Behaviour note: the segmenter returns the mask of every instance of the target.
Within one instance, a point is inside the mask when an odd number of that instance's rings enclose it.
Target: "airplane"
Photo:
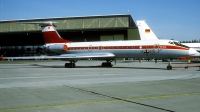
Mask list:
[[[139,29],[141,40],[159,40],[159,38],[157,37],[146,23],[145,20],[141,20],[137,21],[137,24]],[[197,60],[197,57],[200,57],[200,55],[199,53],[200,53],[200,43],[181,43],[182,47],[183,46],[189,47],[194,49],[198,52],[199,52],[194,55],[191,57],[192,56],[188,57],[179,57],[179,59],[189,60],[193,59]]]
[[[200,43],[181,43],[184,45],[189,46],[189,47],[194,49],[198,51],[196,52],[199,52],[200,54]]]
[[[172,40],[132,40],[114,41],[110,41],[88,42],[72,42],[68,40],[63,39],[56,30],[54,26],[56,22],[49,21],[47,22],[19,22],[17,23],[24,24],[36,24],[41,26],[42,30],[43,38],[44,36],[45,45],[44,45],[46,50],[60,54],[61,55],[45,56],[35,56],[13,57],[0,57],[3,59],[13,60],[14,59],[59,59],[69,61],[69,63],[65,63],[65,68],[73,68],[77,65],[74,64],[80,59],[98,59],[105,60],[107,61],[102,63],[102,67],[112,67],[112,66],[111,62],[117,58],[166,58],[177,57],[190,56],[194,55],[198,52],[197,51],[193,49],[186,46],[183,46],[180,42]],[[172,68],[171,62],[169,62],[166,69],[171,70]],[[150,30],[145,33],[151,33],[151,31]]]
[[[198,62],[199,64],[200,61],[200,43],[181,43],[184,45],[190,46],[188,47],[195,49],[198,53],[199,51],[199,54],[193,55],[194,56],[184,57],[180,57],[177,59],[182,60],[188,60],[188,63],[192,62],[196,62],[194,63]]]
[[[157,37],[146,23],[145,20],[140,20],[136,21],[140,34],[141,41],[142,40],[156,40],[160,39]],[[199,53],[200,51],[200,43],[181,43],[184,45],[188,46],[188,47],[196,49]]]

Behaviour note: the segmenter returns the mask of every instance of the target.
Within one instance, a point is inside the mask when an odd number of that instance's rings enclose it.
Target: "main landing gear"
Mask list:
[[[65,68],[75,68],[75,64],[77,61],[76,60],[72,60],[72,61],[69,62],[71,63],[65,63]]]
[[[171,70],[172,68],[171,61],[168,61],[168,63],[167,70]]]
[[[107,61],[102,63],[102,67],[110,67],[114,66],[110,63],[114,60],[105,60]]]
[[[75,68],[76,65],[74,64],[78,61],[77,60],[74,60],[70,61],[70,63],[65,63],[65,68]],[[110,67],[114,66],[110,63],[114,60],[105,60],[107,61],[102,63],[102,67]],[[116,62],[115,61],[115,63],[116,63]]]

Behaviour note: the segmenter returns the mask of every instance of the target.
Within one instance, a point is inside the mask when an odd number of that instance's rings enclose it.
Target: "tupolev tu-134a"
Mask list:
[[[112,66],[111,62],[117,58],[171,58],[196,55],[197,51],[193,49],[181,44],[180,42],[172,40],[138,40],[131,40],[113,41],[109,41],[87,42],[72,42],[68,40],[63,39],[58,33],[55,28],[54,25],[55,22],[49,21],[47,22],[29,22],[19,23],[22,24],[33,24],[40,25],[42,29],[42,33],[44,38],[45,45],[45,49],[50,50],[48,51],[54,52],[61,55],[47,56],[48,55],[44,56],[45,55],[39,56],[34,56],[12,57],[2,57],[0,58],[13,60],[14,59],[59,59],[69,61],[68,63],[65,63],[65,67],[68,68],[73,68],[75,67],[75,63],[80,59],[97,59],[106,60],[106,62],[103,62],[102,65],[104,67],[112,67]],[[138,28],[140,32],[140,36],[144,36],[152,33],[150,29],[141,29],[141,28],[142,23]],[[171,62],[169,62],[167,66],[168,71],[169,70],[173,69],[172,68]],[[143,31],[140,30],[145,30]]]

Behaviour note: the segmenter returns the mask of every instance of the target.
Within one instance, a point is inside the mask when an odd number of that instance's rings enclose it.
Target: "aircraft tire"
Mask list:
[[[68,68],[69,63],[65,63],[65,68]]]
[[[75,68],[75,63],[65,63],[65,68]]]
[[[75,63],[72,63],[72,67],[70,68],[75,68]]]
[[[102,67],[112,67],[112,64],[111,63],[103,62],[102,65]]]
[[[172,68],[172,66],[167,66],[167,70],[171,70]]]

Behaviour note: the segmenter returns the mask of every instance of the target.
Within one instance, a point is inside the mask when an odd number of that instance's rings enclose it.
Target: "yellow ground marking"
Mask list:
[[[60,107],[75,106],[91,105],[97,104],[110,103],[118,102],[122,102],[123,100],[134,101],[145,100],[158,99],[165,98],[178,97],[183,96],[196,95],[200,95],[200,92],[193,92],[191,93],[185,93],[177,94],[173,94],[158,96],[141,97],[139,98],[128,98],[121,100],[103,100],[99,101],[83,102],[72,103],[64,104],[59,104],[51,105],[35,106],[26,107],[12,108],[8,108],[0,109],[0,112],[14,111],[25,110],[39,109],[50,108]]]

